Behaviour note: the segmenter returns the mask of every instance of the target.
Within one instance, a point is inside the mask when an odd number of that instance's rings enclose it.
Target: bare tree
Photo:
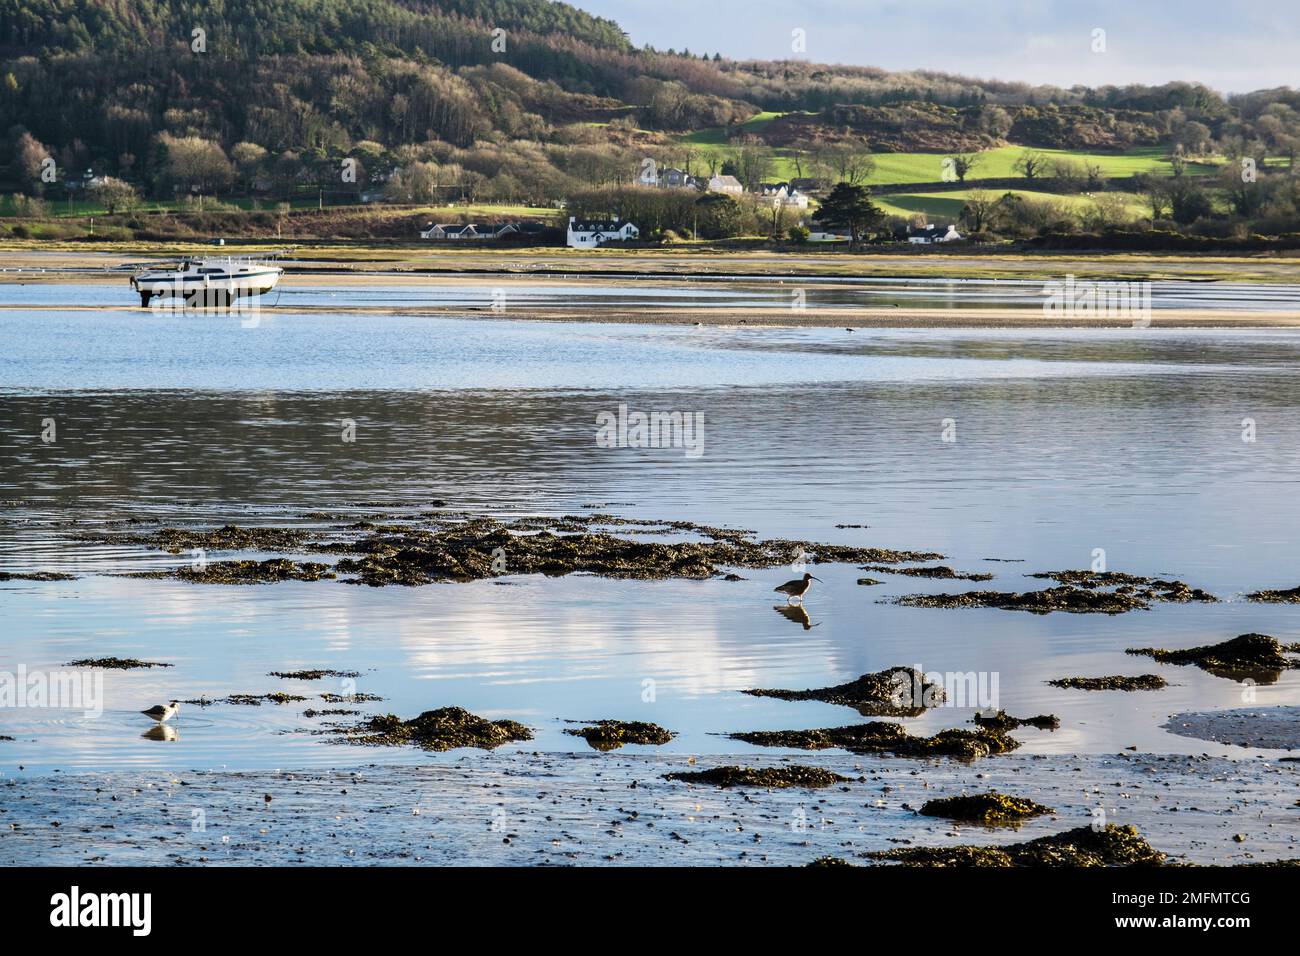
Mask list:
[[[1020,155],[1013,166],[1013,170],[1020,173],[1027,179],[1032,181],[1045,175],[1049,168],[1049,158],[1044,154],[1037,151],[1026,151]]]

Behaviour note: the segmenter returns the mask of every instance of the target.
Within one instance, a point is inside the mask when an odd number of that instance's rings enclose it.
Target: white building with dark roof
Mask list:
[[[950,224],[947,228],[927,224],[921,227],[908,227],[907,241],[912,244],[931,244],[940,242],[957,241],[963,238],[954,226]]]
[[[639,238],[639,229],[633,223],[623,220],[579,221],[570,216],[568,226],[566,243],[569,248],[587,249],[596,248],[608,242],[624,241]]]
[[[430,223],[419,233],[422,239],[458,240],[491,240],[501,238],[510,234],[519,232],[519,226],[515,223],[506,223],[497,225],[465,224],[439,224]]]

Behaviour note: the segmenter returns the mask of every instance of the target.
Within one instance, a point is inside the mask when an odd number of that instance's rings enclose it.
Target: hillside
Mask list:
[[[543,206],[589,191],[629,186],[646,158],[702,176],[731,171],[750,188],[769,178],[817,177],[874,184],[935,186],[943,156],[977,153],[980,159],[963,183],[1019,177],[1031,192],[1057,173],[1079,182],[1069,164],[1086,168],[1093,189],[1102,175],[1214,173],[1229,159],[1289,170],[1300,142],[1300,94],[1286,88],[1227,98],[1190,81],[1155,87],[1059,88],[793,61],[735,61],[702,51],[635,48],[616,23],[550,0],[137,0],[0,0],[0,191],[58,200],[74,211],[88,184],[110,178],[127,204],[136,196],[164,204],[213,195],[230,202],[338,204],[381,197],[400,203],[495,201]],[[1015,165],[1029,150],[1048,164],[1031,174]],[[1184,206],[1188,222],[1215,206],[1218,199]]]

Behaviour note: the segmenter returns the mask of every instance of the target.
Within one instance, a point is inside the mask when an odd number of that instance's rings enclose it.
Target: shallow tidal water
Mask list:
[[[76,581],[0,582],[0,671],[55,669],[73,658],[115,656],[170,662],[174,668],[105,673],[105,714],[95,719],[70,710],[0,708],[0,771],[169,767],[261,769],[447,760],[410,750],[374,750],[329,744],[302,704],[183,709],[174,740],[149,740],[140,710],[165,699],[279,691],[308,695],[348,690],[336,681],[279,681],[267,672],[314,667],[361,671],[355,689],[385,698],[362,710],[406,716],[448,704],[529,723],[538,738],[518,749],[586,750],[563,721],[605,718],[652,720],[680,734],[663,752],[762,754],[722,732],[845,725],[863,719],[849,708],[746,697],[745,687],[821,687],[894,665],[997,675],[999,706],[1018,716],[1057,713],[1059,731],[1017,731],[1027,753],[1261,753],[1172,735],[1160,726],[1174,713],[1242,707],[1300,704],[1300,671],[1253,690],[1198,670],[1125,655],[1127,646],[1198,646],[1252,631],[1300,641],[1300,606],[1247,604],[1243,592],[1299,584],[1300,336],[1265,330],[843,330],[539,323],[492,318],[296,313],[286,299],[247,328],[237,318],[23,309],[34,286],[0,285],[0,406],[0,571],[68,571]],[[171,525],[319,525],[318,511],[352,520],[429,510],[434,504],[496,515],[599,513],[742,527],[767,536],[938,552],[958,571],[994,573],[991,583],[915,579],[841,565],[817,565],[806,626],[775,611],[774,586],[796,575],[790,568],[739,571],[746,581],[619,581],[580,576],[373,589],[330,581],[225,588],[119,576],[189,560],[136,547],[87,544],[76,535],[129,517]],[[908,593],[1044,587],[1025,573],[1088,567],[1103,548],[1108,570],[1176,577],[1221,597],[1221,605],[1163,605],[1119,616],[905,608],[881,602]],[[634,410],[703,413],[704,451],[596,447],[596,416],[624,404]],[[1163,691],[1086,693],[1047,686],[1056,676],[1160,673],[1173,685]],[[907,723],[916,734],[968,723],[972,708],[940,708]],[[44,419],[55,419],[57,441],[41,441]],[[356,422],[356,441],[342,441],[343,420]],[[74,303],[81,286],[50,286]]]

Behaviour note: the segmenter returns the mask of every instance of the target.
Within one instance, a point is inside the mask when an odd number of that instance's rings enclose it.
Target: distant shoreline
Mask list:
[[[781,309],[703,308],[579,310],[535,308],[496,312],[487,306],[297,306],[266,309],[265,315],[339,314],[386,316],[398,315],[448,318],[634,325],[695,325],[714,327],[909,329],[1134,329],[1131,319],[1084,319],[1048,314],[1033,308],[957,308],[892,309],[810,308],[798,311]],[[1201,309],[1154,310],[1148,329],[1300,329],[1300,310],[1280,312],[1256,312]],[[136,303],[125,301],[101,305],[71,304],[0,306],[0,322],[7,312],[88,312],[145,313]]]

